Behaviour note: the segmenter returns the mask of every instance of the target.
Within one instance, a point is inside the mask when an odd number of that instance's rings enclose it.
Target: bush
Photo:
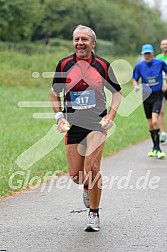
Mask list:
[[[98,39],[96,44],[95,51],[97,54],[102,55],[110,55],[114,54],[113,51],[114,46],[113,42],[109,41],[106,41]]]

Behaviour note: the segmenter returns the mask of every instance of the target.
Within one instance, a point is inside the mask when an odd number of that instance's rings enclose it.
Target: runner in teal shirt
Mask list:
[[[163,97],[164,96],[161,110],[159,118],[160,126],[161,135],[160,136],[160,142],[166,142],[167,138],[165,130],[165,105],[167,98],[167,91],[164,91],[163,93]],[[163,39],[160,44],[160,48],[162,51],[163,52],[159,54],[155,57],[158,59],[162,59],[161,60],[165,61],[166,65],[167,63],[167,39]],[[165,80],[165,74],[163,71],[163,80]]]

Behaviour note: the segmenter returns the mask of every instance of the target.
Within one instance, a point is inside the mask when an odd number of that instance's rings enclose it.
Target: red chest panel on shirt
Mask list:
[[[71,90],[77,91],[81,91],[87,89],[101,89],[102,87],[102,79],[101,75],[97,72],[97,70],[88,63],[85,61],[79,61],[70,69],[67,75],[66,82],[66,92],[68,92]]]

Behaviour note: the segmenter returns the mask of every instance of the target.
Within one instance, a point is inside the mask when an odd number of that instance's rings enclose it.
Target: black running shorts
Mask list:
[[[163,96],[167,101],[167,91],[165,91],[163,92]]]
[[[155,113],[160,114],[161,109],[163,100],[163,92],[159,91],[158,92],[154,92],[151,94],[150,95],[143,103],[145,114],[147,119],[151,119],[152,117],[152,113]]]
[[[82,145],[86,146],[86,139],[87,135],[93,131],[93,130],[83,128],[73,125],[67,133],[66,132],[65,139],[65,143],[66,145],[71,144],[77,144],[81,143]],[[102,128],[97,131],[99,131],[105,134],[106,136],[107,132],[107,131]]]

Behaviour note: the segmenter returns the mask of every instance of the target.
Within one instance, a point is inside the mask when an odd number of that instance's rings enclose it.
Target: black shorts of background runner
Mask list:
[[[92,132],[94,130],[87,129],[77,126],[73,125],[70,129],[66,134],[65,138],[65,142],[66,146],[68,144],[77,144],[81,143],[82,145],[87,146],[86,142],[86,138],[88,134]],[[96,131],[98,131],[102,133],[104,133],[105,136],[107,133],[108,132],[101,127],[98,127],[100,128]]]
[[[157,91],[159,92],[154,92],[150,94],[150,95],[143,103],[145,114],[147,119],[153,118],[152,117],[152,113],[155,113],[160,114],[161,109],[162,105],[163,97],[163,92],[161,91]]]
[[[167,101],[167,91],[165,91],[163,92],[163,96]]]

